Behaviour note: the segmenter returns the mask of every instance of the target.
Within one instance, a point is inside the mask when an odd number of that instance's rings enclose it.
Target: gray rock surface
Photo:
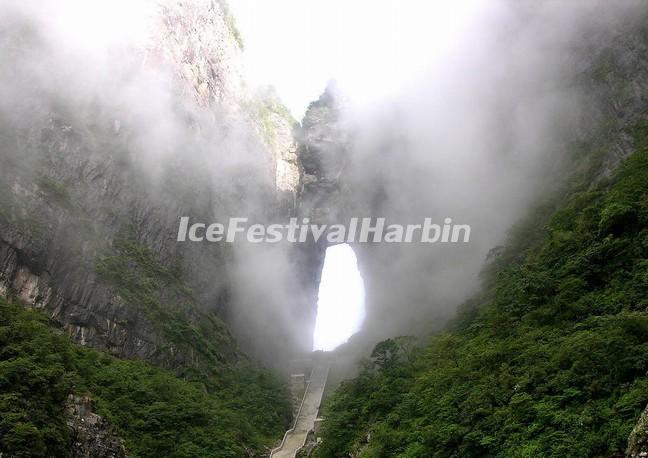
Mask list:
[[[112,433],[109,426],[102,417],[92,412],[92,400],[86,396],[69,395],[65,408],[66,422],[70,431],[70,450],[72,458],[127,458],[127,453],[121,440]]]
[[[0,58],[15,63],[0,70],[4,90],[29,96],[3,99],[0,111],[0,292],[44,311],[78,343],[104,349],[120,357],[137,356],[169,368],[232,362],[242,357],[224,322],[237,306],[231,273],[234,253],[228,244],[180,244],[175,241],[180,215],[206,222],[221,221],[231,216],[285,218],[293,211],[299,178],[290,117],[271,94],[248,94],[240,74],[241,41],[226,5],[220,1],[157,1],[143,41],[136,43],[114,68],[115,78],[145,74],[133,89],[96,88],[86,93],[69,89],[95,75],[67,74],[59,49],[52,49],[46,34],[33,33],[33,24],[20,16],[0,33]],[[151,112],[140,112],[142,100],[128,91],[149,89],[149,75],[170,75],[169,87],[150,89]],[[175,339],[164,328],[167,319],[176,319],[199,332],[198,343]],[[46,53],[53,63],[47,76],[33,71],[33,58]],[[155,299],[142,287],[155,280]],[[203,339],[214,345],[205,353]]]

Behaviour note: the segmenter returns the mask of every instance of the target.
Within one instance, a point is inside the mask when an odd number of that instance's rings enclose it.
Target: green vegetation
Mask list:
[[[637,148],[614,178],[592,189],[576,192],[553,216],[530,247],[527,242],[507,248],[506,263],[498,259],[491,286],[480,306],[471,305],[445,334],[436,336],[419,354],[412,355],[392,340],[380,343],[358,377],[343,384],[327,403],[323,445],[317,449],[316,457],[341,457],[350,452],[359,457],[557,457],[608,457],[624,451],[630,431],[648,400],[648,171],[648,124],[633,131]]]
[[[239,30],[234,17],[230,11],[226,9],[225,16],[225,21],[229,31],[241,50],[244,50],[244,44],[242,36]]]
[[[290,408],[285,389],[267,372],[243,366],[223,372],[217,377],[187,380],[138,360],[120,360],[98,351],[75,345],[65,336],[50,328],[40,313],[0,300],[0,451],[16,457],[69,457],[68,434],[63,411],[65,399],[69,393],[91,394],[96,412],[106,418],[124,440],[130,457],[249,457],[248,452],[261,452],[282,434],[290,418]]]
[[[113,254],[99,258],[95,269],[103,280],[115,286],[120,295],[127,303],[140,308],[162,336],[176,348],[187,354],[195,355],[197,369],[210,371],[236,359],[236,345],[225,324],[215,315],[202,310],[192,296],[192,291],[179,279],[179,267],[169,267],[162,263],[151,249],[135,241],[130,231],[126,227],[113,240]]]
[[[273,145],[276,140],[277,118],[285,120],[289,126],[293,126],[296,122],[285,105],[281,101],[273,86],[268,86],[256,92],[250,100],[246,104],[245,109],[252,118],[260,123],[263,139],[268,145]]]
[[[38,179],[37,184],[42,194],[48,202],[55,202],[63,207],[67,208],[71,206],[71,198],[68,190],[64,184],[49,177],[45,176],[40,176]]]
[[[232,12],[228,1],[224,0],[219,0],[218,3],[221,7],[223,11],[225,23],[232,37],[236,42],[241,50],[244,50],[244,42],[241,34],[236,23],[236,20]]]

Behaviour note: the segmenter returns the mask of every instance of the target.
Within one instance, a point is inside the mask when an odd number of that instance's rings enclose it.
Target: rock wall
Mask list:
[[[222,221],[232,215],[262,219],[284,218],[293,213],[299,178],[292,135],[293,121],[272,93],[250,93],[240,75],[241,40],[227,6],[222,1],[166,1],[145,3],[152,8],[143,39],[111,53],[110,73],[93,74],[93,62],[71,50],[54,48],[48,29],[24,11],[9,11],[7,26],[0,34],[0,59],[14,64],[0,70],[3,93],[0,118],[0,293],[41,309],[79,343],[109,350],[120,357],[137,356],[169,368],[210,367],[233,363],[243,357],[225,322],[237,306],[232,276],[233,248],[225,244],[180,244],[175,241],[180,215],[206,222]],[[279,334],[290,335],[291,330],[277,325]],[[49,67],[43,75],[37,66]],[[290,337],[281,344],[291,346]]]
[[[70,395],[66,403],[65,410],[66,420],[70,433],[70,454],[72,458],[127,458],[127,453],[122,441],[112,433],[110,427],[103,418],[92,411],[92,400],[88,397]]]

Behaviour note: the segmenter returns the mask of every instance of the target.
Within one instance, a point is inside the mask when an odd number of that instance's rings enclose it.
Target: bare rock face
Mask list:
[[[171,68],[174,73],[182,78],[201,106],[209,107],[215,102],[225,109],[235,112],[241,111],[240,104],[244,97],[243,82],[240,71],[240,58],[242,42],[226,3],[218,1],[194,1],[164,0],[156,10],[152,30],[153,36],[145,50],[147,59],[153,59]]]
[[[154,64],[171,70],[201,107],[218,107],[219,112],[234,121],[245,120],[256,130],[268,149],[271,157],[275,187],[282,198],[288,198],[291,210],[295,204],[294,199],[300,180],[293,129],[295,122],[271,88],[252,93],[247,90],[241,71],[241,57],[243,42],[227,5],[222,1],[196,1],[164,0],[156,11],[151,29],[153,36],[140,51],[148,65]]]
[[[628,446],[626,452],[626,458],[635,458],[648,457],[648,407],[643,413],[631,433],[628,440]]]
[[[307,220],[312,224],[346,224],[345,219],[349,196],[343,188],[345,179],[344,175],[345,167],[349,158],[345,130],[340,127],[340,100],[335,88],[331,86],[327,88],[320,98],[309,105],[301,124],[295,131],[297,146],[296,153],[299,175],[296,210],[296,216],[301,220]],[[296,271],[296,279],[309,304],[317,304],[319,285],[328,243],[323,236],[319,241],[309,240],[294,247],[293,256],[298,267]],[[312,336],[314,330],[316,315],[315,310],[304,308],[299,314],[304,324],[305,332]]]
[[[298,154],[303,175],[299,198],[299,213],[301,217],[307,217],[318,223],[342,223],[345,197],[342,190],[345,180],[343,174],[349,161],[350,153],[346,138],[348,133],[340,126],[341,101],[334,87],[329,87],[318,100],[310,104],[298,133],[299,147]]]
[[[276,191],[279,197],[282,215],[286,216],[294,214],[297,204],[298,194],[302,178],[300,172],[298,154],[298,145],[295,136],[296,122],[288,111],[281,103],[273,88],[266,88],[257,92],[248,108],[250,118],[257,129],[262,139],[272,153],[272,167],[274,171],[274,180]]]
[[[82,397],[70,394],[65,406],[66,421],[70,432],[70,450],[72,458],[127,458],[126,450],[121,440],[111,432],[110,427],[102,417],[92,412],[91,399],[86,396]]]

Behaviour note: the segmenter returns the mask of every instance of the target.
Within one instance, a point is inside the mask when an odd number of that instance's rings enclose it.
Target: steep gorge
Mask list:
[[[237,71],[242,43],[226,4],[219,2],[165,0],[153,11],[147,37],[132,48],[120,49],[127,57],[110,56],[110,70],[60,52],[28,10],[6,11],[12,21],[0,33],[0,60],[16,64],[1,68],[0,131],[0,292],[7,325],[3,324],[2,387],[11,393],[0,404],[12,422],[0,422],[1,449],[11,452],[38,441],[41,456],[74,453],[88,444],[67,446],[64,411],[92,418],[88,405],[126,442],[126,451],[134,456],[252,456],[265,454],[287,426],[287,393],[273,375],[261,369],[257,359],[282,371],[290,359],[310,350],[325,243],[270,247],[175,242],[179,216],[209,222],[242,215],[260,222],[286,221],[291,215],[317,223],[345,223],[350,216],[385,217],[416,223],[421,216],[475,218],[477,230],[497,235],[517,220],[518,213],[504,214],[496,226],[477,209],[501,197],[500,209],[534,207],[540,194],[542,206],[511,233],[519,238],[491,252],[488,277],[518,262],[539,238],[550,215],[575,193],[598,188],[642,142],[632,129],[646,119],[646,20],[635,18],[593,31],[575,45],[566,38],[571,65],[568,74],[547,74],[549,91],[564,94],[576,87],[585,104],[578,122],[562,115],[562,104],[546,113],[521,96],[535,78],[504,79],[513,92],[483,115],[501,125],[515,125],[520,110],[540,115],[540,134],[553,134],[558,140],[539,145],[552,153],[539,157],[528,175],[551,175],[556,183],[539,183],[534,192],[509,198],[514,186],[465,199],[471,204],[446,199],[464,184],[492,176],[475,172],[451,187],[428,185],[448,171],[440,163],[422,159],[425,148],[411,143],[410,118],[393,115],[404,107],[389,107],[373,120],[373,129],[354,122],[333,85],[312,104],[298,127],[271,90],[252,94]],[[497,236],[477,240],[478,248],[354,245],[367,286],[368,317],[362,332],[338,352],[344,362],[368,355],[377,341],[399,335],[428,336],[446,326],[459,304],[480,290],[476,275]],[[431,456],[432,443],[444,445],[438,456],[486,456],[501,445],[492,435],[471,432],[455,423],[420,426],[426,419],[440,414],[433,409],[412,420],[403,414],[429,385],[422,374],[399,366],[392,372],[378,370],[346,384],[333,399],[321,457],[360,452],[361,456]],[[502,129],[502,155],[493,157],[494,178],[504,181],[510,166],[522,161],[511,152],[531,145],[519,142],[518,131]],[[374,388],[381,389],[400,385],[397,395],[385,389],[383,404],[366,419],[344,416]],[[450,353],[463,349],[462,334],[441,337],[431,351],[441,366],[465,360]],[[616,447],[646,399],[635,390],[621,427],[609,434]],[[31,392],[52,392],[52,399],[37,399],[11,406],[22,378]],[[15,303],[44,312],[50,323],[86,349],[74,347],[29,311],[22,311]],[[464,315],[479,316],[492,294],[493,279]],[[67,416],[73,436],[104,436],[78,429],[79,420]],[[459,384],[456,377],[473,377],[458,370],[433,387]],[[486,138],[477,119],[464,137]],[[42,58],[50,65],[47,75],[34,71],[33,60]],[[16,362],[17,348],[28,356],[29,371]],[[534,443],[524,457],[554,449]],[[481,318],[462,318],[465,327],[482,326]],[[461,110],[449,113],[450,125],[463,121]],[[565,123],[562,129],[544,122],[542,115]],[[120,453],[120,440],[108,436],[109,443]],[[48,368],[44,383],[33,370]],[[450,146],[465,150],[476,145],[469,142]],[[444,138],[443,126],[428,133]],[[54,415],[57,427],[51,429],[46,416]],[[35,334],[31,342],[15,328]],[[485,73],[489,84],[502,76]],[[485,368],[471,359],[475,373]],[[564,447],[554,456],[571,456]],[[428,370],[427,359],[415,363]]]

